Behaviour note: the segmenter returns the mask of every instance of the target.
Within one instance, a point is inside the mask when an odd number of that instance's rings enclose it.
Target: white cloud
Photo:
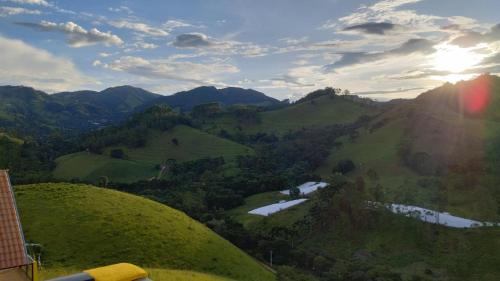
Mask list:
[[[108,63],[97,62],[96,64],[102,66],[107,69],[131,74],[153,80],[162,79],[184,81],[196,84],[212,84],[214,80],[218,75],[236,73],[240,70],[232,65],[222,62],[217,61],[208,63],[198,63],[183,61],[179,61],[175,58],[157,59],[153,59],[149,60],[143,57],[131,56],[125,56]]]
[[[344,28],[350,26],[364,24],[371,22],[376,23],[389,23],[404,26],[409,28],[408,33],[413,33],[430,32],[439,30],[439,25],[435,22],[438,20],[444,20],[443,17],[432,15],[420,14],[413,10],[407,9],[399,9],[404,5],[417,3],[423,0],[382,0],[370,6],[363,5],[355,12],[347,16],[341,18],[337,21],[330,20],[323,24],[322,28],[327,29],[334,29],[339,31],[340,26]]]
[[[136,42],[132,45],[138,49],[155,49],[159,47],[157,44],[145,42],[139,41],[140,42]]]
[[[44,6],[48,7],[53,5],[44,0],[7,0],[7,1],[19,4],[23,4],[36,5]]]
[[[126,6],[122,6],[124,5],[117,7],[109,7],[108,10],[112,12],[124,12],[130,15],[131,14],[133,14],[133,10]]]
[[[145,23],[137,22],[133,22],[125,20],[120,20],[118,21],[113,21],[109,22],[109,24],[117,28],[127,29],[132,30],[141,34],[141,35],[154,36],[158,36],[160,37],[169,35],[169,31],[162,28],[159,28],[151,26]]]
[[[0,17],[13,16],[11,15],[28,14],[37,15],[41,14],[41,11],[37,10],[29,9],[18,7],[11,7],[3,6],[5,7],[0,7]]]
[[[180,20],[170,20],[158,27],[157,26],[153,26],[149,24],[141,22],[122,19],[123,20],[111,21],[107,22],[116,28],[127,29],[134,31],[140,36],[163,37],[167,36],[175,29],[183,27],[188,27],[193,25]]]
[[[110,32],[102,32],[95,28],[87,30],[75,23],[70,21],[65,23],[57,23],[46,21],[42,21],[39,23],[19,22],[17,24],[28,27],[33,28],[40,31],[48,31],[61,32],[67,35],[67,43],[72,47],[81,47],[86,46],[93,45],[97,43],[102,43],[106,45],[122,45],[123,43],[122,39],[116,35],[115,35]]]
[[[72,61],[68,59],[56,56],[46,51],[31,46],[19,40],[15,40],[0,36],[0,70],[0,84],[18,84],[35,87],[35,88],[51,92],[69,90],[79,87],[90,82],[90,80],[78,71]]]
[[[258,45],[250,42],[228,41],[217,40],[201,33],[185,33],[177,36],[171,44],[173,46],[184,49],[194,49],[200,52],[200,53],[226,55],[241,55],[247,57],[258,57],[267,55],[270,50],[270,47]]]
[[[190,24],[181,20],[169,20],[163,24],[163,27],[170,31],[177,28],[185,27],[189,27],[194,26]]]

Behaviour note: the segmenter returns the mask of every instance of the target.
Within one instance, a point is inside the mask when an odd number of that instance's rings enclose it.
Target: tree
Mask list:
[[[110,156],[114,158],[120,159],[124,159],[125,158],[125,154],[123,150],[124,149],[114,149],[110,151]]]
[[[343,160],[341,160],[337,163],[337,167],[336,167],[333,172],[338,172],[344,175],[356,169],[355,165],[352,160],[346,159]]]
[[[329,261],[324,257],[320,255],[317,255],[313,260],[313,268],[315,272],[321,273],[328,270],[332,265],[330,261]]]
[[[295,199],[299,197],[300,195],[300,190],[299,188],[294,186],[295,187],[293,187],[289,189],[290,197],[293,199]]]
[[[376,171],[372,169],[370,169],[367,171],[367,175],[369,179],[373,181],[377,181],[379,178],[379,177]]]
[[[383,188],[381,184],[378,184],[374,187],[373,192],[373,199],[377,202],[381,202],[383,199]]]
[[[109,182],[109,178],[106,176],[102,176],[99,178],[99,182],[98,186],[105,188],[107,188]]]

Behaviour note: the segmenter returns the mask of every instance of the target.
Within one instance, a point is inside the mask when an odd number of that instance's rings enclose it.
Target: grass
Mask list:
[[[365,178],[369,192],[375,185],[379,184],[383,187],[384,199],[389,202],[398,201],[402,203],[409,203],[429,205],[433,201],[432,197],[434,190],[418,188],[417,183],[419,176],[401,163],[398,153],[399,146],[403,137],[406,119],[398,119],[393,120],[383,127],[370,133],[368,129],[361,129],[359,138],[353,142],[346,137],[341,139],[342,145],[339,149],[332,149],[330,155],[323,165],[315,171],[325,179],[332,175],[332,171],[339,161],[345,159],[350,159],[355,163],[357,171],[349,175],[353,178],[361,175]],[[375,181],[370,181],[366,175],[369,170],[374,170],[377,174],[379,179]],[[408,202],[409,199],[414,202]]]
[[[359,103],[340,97],[334,98],[324,96],[315,99],[313,103],[309,102],[295,104],[285,108],[260,113],[261,122],[248,124],[244,123],[240,124],[233,118],[226,116],[221,117],[205,125],[204,129],[215,133],[223,129],[229,132],[235,132],[237,126],[241,126],[242,130],[246,133],[253,134],[261,132],[281,134],[291,131],[299,130],[305,127],[318,127],[336,124],[345,124],[355,122],[361,115],[374,115],[377,111],[375,108],[364,106]]]
[[[150,268],[145,268],[149,275],[149,278],[155,281],[231,281],[235,280],[210,274],[202,273],[193,271],[181,270],[166,269]],[[40,279],[45,280],[69,275],[81,272],[82,271],[77,269],[59,268],[45,268],[40,271]]]
[[[83,180],[96,183],[101,176],[106,176],[111,181],[129,183],[155,176],[158,172],[153,165],[136,161],[116,159],[103,155],[94,154],[86,152],[79,152],[60,157],[56,161],[57,165],[53,173],[55,178],[68,180],[77,179]]]
[[[15,191],[23,227],[27,241],[39,244],[43,247],[42,261],[46,268],[67,268],[84,269],[122,262],[129,262],[147,268],[190,270],[218,275],[239,280],[274,280],[274,275],[252,258],[201,224],[191,219],[183,213],[153,201],[121,192],[84,185],[62,184],[40,184],[16,187]]]
[[[193,160],[208,157],[219,156],[223,156],[228,159],[234,158],[239,155],[253,154],[253,150],[245,146],[201,131],[184,125],[180,125],[167,132],[154,132],[152,136],[145,147],[136,149],[130,149],[124,148],[126,154],[130,160],[152,164],[157,164],[168,159],[174,159],[180,162]],[[171,142],[175,138],[180,142],[176,146]]]
[[[292,130],[296,130],[305,127],[323,126],[335,124],[345,124],[354,122],[361,116],[365,114],[374,114],[375,110],[370,107],[365,107],[356,102],[350,101],[340,97],[334,98],[327,96],[323,96],[314,100],[314,103],[308,102],[298,104],[282,109],[262,113],[262,124],[260,124],[258,129],[264,131],[273,131],[280,133]]]
[[[201,131],[184,125],[180,125],[167,132],[153,131],[145,147],[134,149],[121,147],[125,151],[126,159],[117,159],[109,157],[109,151],[115,147],[110,147],[101,155],[84,152],[80,152],[62,156],[56,160],[57,166],[53,172],[54,178],[69,180],[76,178],[94,183],[98,181],[100,177],[105,176],[111,181],[129,183],[147,179],[157,175],[158,171],[155,167],[168,159],[174,159],[180,162],[189,161],[209,157],[224,157],[226,161],[231,162],[236,156],[241,155],[254,154],[253,149],[239,144]],[[179,141],[178,146],[172,143],[173,137]]]

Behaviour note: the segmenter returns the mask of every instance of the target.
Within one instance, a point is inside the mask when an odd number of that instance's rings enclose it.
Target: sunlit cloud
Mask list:
[[[54,55],[44,50],[39,49],[29,45],[21,41],[0,36],[0,61],[2,61],[2,66],[0,69],[0,83],[5,84],[19,84],[33,87],[50,92],[69,90],[86,85],[91,84],[91,79],[80,72],[71,60]]]
[[[179,61],[175,58],[157,59],[147,59],[142,57],[130,56],[124,56],[112,61],[108,63],[104,63],[100,61],[95,61],[93,66],[99,66],[110,70],[122,72],[151,79],[162,79],[184,81],[202,85],[222,74],[238,73],[239,69],[232,65],[223,62],[201,63],[197,63],[185,61]]]
[[[110,32],[102,32],[95,28],[87,30],[75,23],[70,21],[65,23],[57,23],[46,21],[41,21],[40,23],[20,22],[16,23],[16,24],[34,29],[34,30],[48,32],[60,32],[66,35],[68,45],[75,47],[82,47],[96,44],[97,43],[102,43],[106,45],[119,45],[123,44],[123,40]]]
[[[17,15],[25,14],[30,15],[40,15],[42,12],[39,10],[22,8],[20,7],[12,7],[2,6],[4,7],[0,7],[0,17],[3,17]]]

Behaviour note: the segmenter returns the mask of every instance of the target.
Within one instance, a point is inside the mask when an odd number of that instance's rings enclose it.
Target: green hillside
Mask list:
[[[336,124],[345,124],[354,122],[360,117],[364,115],[375,115],[379,110],[375,107],[358,101],[352,100],[348,97],[327,95],[318,97],[306,102],[297,103],[281,109],[266,111],[259,113],[257,122],[239,122],[235,118],[224,116],[217,118],[212,122],[207,122],[205,128],[210,131],[217,132],[220,130],[225,130],[229,132],[235,131],[237,127],[242,129],[243,132],[253,134],[261,132],[274,133],[279,134],[304,128],[318,127]]]
[[[422,206],[435,209],[439,208],[462,216],[484,220],[497,220],[500,216],[500,190],[498,186],[499,180],[495,171],[500,167],[497,155],[500,136],[500,120],[496,109],[500,101],[500,78],[493,76],[484,76],[472,81],[462,82],[455,85],[448,84],[423,94],[414,100],[400,105],[383,113],[374,120],[366,128],[359,130],[359,137],[354,140],[342,138],[340,147],[332,149],[329,158],[316,172],[325,178],[332,176],[332,171],[340,160],[349,159],[355,163],[357,169],[348,175],[352,178],[363,176],[366,181],[370,194],[377,194],[378,200],[389,202],[397,202]],[[483,87],[487,89],[488,102],[482,112],[467,112],[465,100],[468,93],[477,93]]]
[[[151,131],[144,147],[137,148],[117,147],[107,147],[102,155],[85,152],[81,152],[63,156],[56,160],[57,166],[53,173],[56,178],[69,180],[75,178],[88,181],[95,182],[102,176],[108,177],[110,181],[125,182],[132,182],[146,179],[159,175],[156,166],[169,159],[174,159],[180,162],[189,161],[209,157],[217,157],[221,156],[228,160],[234,159],[237,155],[245,155],[254,153],[252,149],[234,142],[214,136],[196,129],[183,125],[179,125],[165,132]],[[125,152],[125,159],[117,159],[109,156],[109,151],[120,148]],[[178,144],[172,143],[173,138],[177,140]]]
[[[267,131],[285,132],[289,130],[295,130],[307,127],[324,126],[334,124],[344,124],[353,122],[363,115],[370,115],[376,113],[376,109],[348,99],[344,97],[339,97],[323,96],[308,102],[299,103],[283,109],[272,111],[262,113],[262,123],[255,129]]]
[[[234,158],[239,155],[245,155],[254,153],[252,149],[239,144],[201,131],[184,125],[178,125],[171,130],[164,132],[154,132],[144,148],[130,149],[125,147],[121,147],[130,160],[135,161],[153,164],[157,164],[168,159],[174,159],[180,162],[194,160],[207,157],[211,157],[222,156],[228,159]],[[172,142],[173,138],[179,141],[177,145]],[[108,154],[110,150],[118,147],[112,147],[107,150]]]
[[[83,185],[59,184],[41,184],[15,187],[16,197],[25,234],[27,241],[43,245],[42,260],[46,268],[67,268],[77,270],[126,261],[148,268],[169,269],[187,269],[219,275],[240,280],[274,280],[273,274],[243,252],[202,225],[180,212],[158,203],[125,193]]]

